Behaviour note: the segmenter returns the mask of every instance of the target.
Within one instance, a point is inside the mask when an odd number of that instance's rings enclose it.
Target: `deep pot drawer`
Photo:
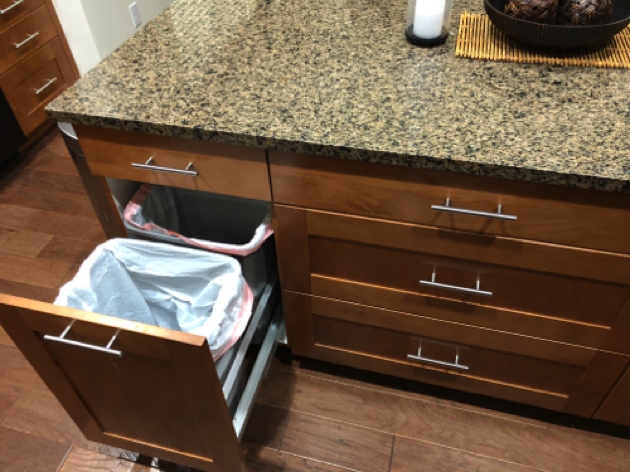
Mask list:
[[[445,228],[570,245],[630,254],[630,239],[625,236],[630,230],[630,196],[621,194],[466,175],[443,171],[432,171],[402,166],[386,165],[310,156],[278,151],[269,151],[270,170],[275,203],[437,226]]]
[[[0,76],[5,72],[55,37],[57,33],[47,5],[44,5],[34,12],[0,34]]]
[[[285,291],[283,295],[289,341],[296,354],[402,377],[586,416],[592,415],[627,364],[629,357],[575,346],[427,318],[419,316]]]
[[[276,205],[278,251],[284,289],[402,311],[506,331],[619,352],[630,352],[625,336],[630,322],[630,257],[614,254],[453,231]]]
[[[25,134],[29,134],[48,119],[43,108],[60,93],[73,83],[74,77],[68,58],[58,37],[40,49],[0,78],[0,86],[4,92]]]
[[[260,200],[271,201],[271,194],[265,149],[229,145],[179,138],[149,135],[140,133],[81,126],[74,126],[91,171],[98,175],[183,188]]]
[[[45,4],[45,0],[0,0],[0,32],[14,24],[34,11],[38,8]]]

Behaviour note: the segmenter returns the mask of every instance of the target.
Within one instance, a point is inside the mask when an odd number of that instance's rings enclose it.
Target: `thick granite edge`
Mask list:
[[[259,136],[254,136],[222,131],[214,131],[165,125],[158,123],[142,122],[102,116],[94,117],[63,112],[47,108],[46,111],[50,119],[61,122],[172,137],[245,146],[307,154],[324,157],[410,167],[519,181],[626,194],[630,194],[630,180],[615,179],[569,172],[562,172],[522,166],[501,165],[435,157],[410,155],[305,142],[298,142]]]

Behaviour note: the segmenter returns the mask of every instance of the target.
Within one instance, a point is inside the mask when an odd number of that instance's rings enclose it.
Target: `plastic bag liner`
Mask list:
[[[160,234],[190,245],[212,251],[237,256],[246,256],[255,253],[273,233],[271,214],[267,203],[203,193],[189,190],[149,184],[143,184],[127,206],[124,215],[125,223],[133,228]],[[206,204],[220,200],[219,204],[215,204],[210,207]],[[197,234],[195,238],[183,235]],[[243,201],[249,203],[245,207]],[[194,199],[186,198],[193,195]],[[192,201],[196,203],[184,204]]]
[[[242,275],[240,264],[234,258],[219,254],[168,244],[126,239],[113,239],[99,245],[81,266],[76,276],[61,288],[55,304],[146,324],[199,335],[207,338],[214,358],[218,359],[237,342],[248,325],[252,312],[253,295]]]

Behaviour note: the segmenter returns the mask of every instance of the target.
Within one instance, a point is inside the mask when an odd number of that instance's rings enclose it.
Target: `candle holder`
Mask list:
[[[432,46],[442,44],[446,41],[449,33],[451,16],[451,12],[453,5],[453,0],[409,0],[408,9],[406,35],[408,41],[414,45],[427,46]]]

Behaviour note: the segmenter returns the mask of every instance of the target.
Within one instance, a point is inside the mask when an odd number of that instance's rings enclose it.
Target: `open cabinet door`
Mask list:
[[[246,469],[207,340],[203,337],[40,302],[8,296],[0,294],[0,323],[88,439],[210,472],[242,472]]]

